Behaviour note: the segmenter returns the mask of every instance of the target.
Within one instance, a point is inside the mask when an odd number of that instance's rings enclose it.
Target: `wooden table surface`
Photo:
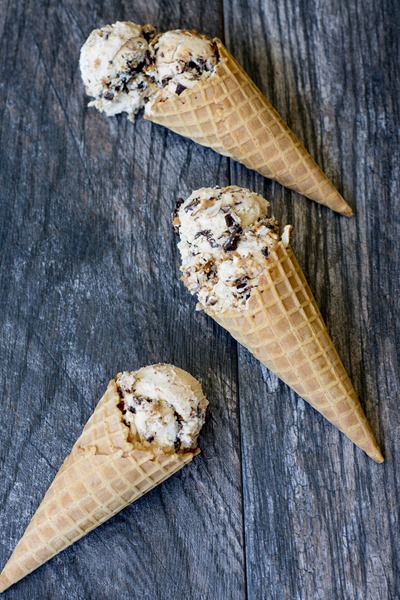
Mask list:
[[[272,600],[391,600],[400,598],[399,471],[399,191],[399,70],[400,8],[395,0],[303,0],[215,0],[107,2],[68,0],[27,0],[14,3],[0,2],[0,118],[1,122],[0,171],[0,370],[1,392],[0,437],[0,562],[3,566],[107,384],[118,371],[158,362],[172,362],[200,378],[211,405],[201,439],[202,454],[189,466],[5,593],[4,599]],[[195,302],[179,281],[179,259],[169,217],[177,198],[201,186],[243,184],[268,197],[274,216],[294,226],[293,246],[387,460],[378,466],[261,365],[204,314],[194,312]],[[222,38],[353,207],[356,216],[348,220],[218,155],[140,118],[132,125],[124,116],[109,118],[88,107],[78,69],[79,49],[92,29],[119,20],[153,23],[158,29],[191,28]]]

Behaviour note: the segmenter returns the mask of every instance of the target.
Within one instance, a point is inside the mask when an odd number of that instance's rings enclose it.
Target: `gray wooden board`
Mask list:
[[[356,217],[348,221],[233,164],[231,168],[231,180],[265,194],[271,201],[273,213],[284,223],[294,224],[293,248],[307,277],[339,351],[387,458],[383,466],[376,465],[241,348],[238,367],[244,489],[246,555],[249,598],[382,600],[400,598],[399,561],[398,453],[400,432],[398,412],[399,378],[398,347],[400,341],[397,322],[399,289],[399,168],[398,163],[399,123],[398,79],[400,11],[396,3],[313,1],[246,2],[236,0],[228,4],[225,19],[228,45],[354,208]]]
[[[116,372],[159,361],[172,362],[198,376],[210,401],[209,417],[201,437],[202,454],[178,474],[6,592],[4,599],[147,599],[390,599],[400,598],[398,465],[396,459],[400,429],[397,409],[399,384],[398,343],[399,129],[399,10],[393,0],[338,3],[333,0],[197,2],[129,2],[30,1],[0,3],[0,162],[0,247],[0,368],[1,394],[0,435],[0,567],[4,564],[108,382]],[[203,314],[194,312],[195,301],[179,282],[177,245],[169,223],[174,201],[199,186],[232,183],[251,187],[271,199],[271,210],[281,221],[295,224],[294,248],[387,458],[384,466],[374,464]],[[184,26],[222,37],[355,209],[356,217],[348,221],[217,155],[139,118],[133,126],[123,117],[108,119],[87,107],[78,69],[79,48],[92,28],[121,19],[153,23],[159,30]]]

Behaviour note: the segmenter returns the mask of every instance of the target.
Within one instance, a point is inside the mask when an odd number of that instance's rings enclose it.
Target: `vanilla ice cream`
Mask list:
[[[287,245],[289,241],[291,226],[285,227],[282,238],[279,233],[280,223],[267,215],[268,203],[263,197],[246,189],[234,186],[223,188],[204,188],[194,191],[186,201],[179,200],[174,215],[173,225],[180,237],[179,248],[182,260],[181,269],[183,274],[182,279],[192,294],[197,294],[199,302],[198,308],[211,307],[214,312],[223,312],[232,308],[241,310],[245,309],[249,298],[267,264],[271,251],[281,239]]]
[[[164,98],[171,94],[180,95],[185,89],[193,87],[198,80],[209,78],[214,73],[218,60],[218,53],[216,45],[211,39],[195,31],[183,30],[173,30],[160,35],[153,39],[154,56],[153,63],[149,70],[149,74],[154,78],[158,85],[164,88],[163,94]],[[147,110],[152,110],[150,105]]]
[[[168,364],[159,364],[145,367],[135,372],[124,372],[118,375],[116,379],[117,388],[121,398],[118,406],[122,412],[124,421],[130,429],[128,440],[136,446],[145,449],[158,449],[164,452],[189,450],[197,448],[197,438],[205,419],[205,414],[208,403],[197,380],[183,370]]]
[[[172,95],[180,95],[185,89],[193,87],[197,81],[212,76],[219,59],[217,47],[211,39],[194,31],[176,30],[155,36],[155,29],[150,25],[141,26],[131,22],[118,22],[93,31],[81,49],[80,67],[87,94],[95,98],[88,104],[111,116],[126,111],[132,121],[138,111],[145,107],[146,113],[151,113],[151,105],[157,96],[166,99]]]
[[[93,31],[81,49],[80,62],[81,73],[87,94],[95,98],[88,106],[94,106],[109,116],[122,112],[127,112],[131,119],[144,106],[156,89],[156,83],[145,74],[144,69],[152,60],[149,43],[155,34],[155,29],[150,25],[140,26],[130,22],[118,22]]]

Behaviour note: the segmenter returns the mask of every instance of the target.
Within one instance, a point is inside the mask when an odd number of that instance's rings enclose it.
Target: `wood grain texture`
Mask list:
[[[110,378],[118,371],[160,361],[173,362],[199,378],[210,401],[209,417],[200,441],[203,452],[191,465],[5,593],[4,599],[97,599],[293,599],[394,600],[400,598],[398,451],[400,424],[397,407],[399,390],[399,256],[399,9],[393,0],[338,3],[333,0],[229,0],[177,3],[170,0],[126,2],[29,0],[0,3],[0,290],[0,370],[1,392],[0,433],[0,566],[4,564]],[[169,224],[175,199],[203,185],[243,184],[269,197],[274,215],[295,225],[294,248],[387,459],[382,467],[374,464],[204,315],[194,312],[195,302],[179,281],[176,241]],[[347,220],[139,117],[133,126],[125,117],[110,119],[87,107],[78,67],[79,49],[92,28],[121,19],[152,23],[160,29],[188,27],[222,38],[355,209],[356,218]]]
[[[296,3],[286,0],[278,2],[226,2],[225,22],[228,42],[235,54],[355,210],[355,218],[347,221],[233,164],[231,168],[231,180],[265,194],[271,201],[273,213],[284,223],[294,223],[293,247],[307,277],[339,351],[387,458],[383,468],[374,464],[320,416],[241,349],[239,353],[238,383],[241,411],[248,597],[286,599],[392,599],[400,597],[399,563],[398,480],[399,417],[396,410],[399,376],[398,349],[398,294],[399,174],[396,148],[399,142],[399,104],[397,95],[399,46],[398,8],[393,2],[373,3],[350,2],[349,6],[329,0]]]
[[[1,566],[7,560],[57,470],[106,387],[108,380],[121,370],[158,362],[172,362],[200,378],[211,405],[201,441],[204,452],[187,468],[8,591],[4,598],[117,599],[124,598],[242,598],[245,592],[243,558],[241,478],[236,383],[236,348],[228,336],[193,312],[194,304],[179,282],[176,242],[170,216],[177,198],[204,184],[204,169],[210,185],[217,181],[228,183],[228,162],[140,119],[133,125],[125,118],[107,119],[87,106],[78,68],[79,49],[92,29],[117,19],[150,20],[158,27],[187,26],[203,28],[204,11],[189,3],[190,20],[170,11],[170,3],[142,2],[139,6],[50,1],[21,3],[17,11],[3,4],[2,76],[7,84],[2,98],[1,183],[2,196],[1,243],[1,379],[2,383],[1,442],[1,494],[0,498]],[[211,35],[221,35],[222,6],[204,5],[210,16]]]

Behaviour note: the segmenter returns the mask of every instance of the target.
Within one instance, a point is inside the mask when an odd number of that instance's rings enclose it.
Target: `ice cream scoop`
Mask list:
[[[207,401],[197,380],[183,370],[171,365],[160,364],[142,368],[135,372],[120,373],[112,380],[68,456],[61,467],[22,537],[0,575],[0,593],[107,520],[183,467],[198,453],[197,437],[204,421]],[[142,402],[149,406],[145,412],[136,411]],[[128,418],[128,413],[137,416],[137,420]]]
[[[204,188],[197,190],[185,201],[179,200],[173,219],[174,228],[180,235],[181,268],[183,281],[190,291],[198,295],[198,306],[226,329],[257,358],[377,462],[383,462],[383,457],[353,387],[331,339],[311,291],[290,246],[291,225],[286,226],[281,235],[278,223],[266,215],[268,204],[263,198],[247,189],[232,186],[225,188]]]
[[[235,186],[223,188],[203,188],[194,192],[179,208],[174,218],[174,225],[178,230],[181,240],[178,246],[181,253],[183,280],[190,291],[197,294],[201,305],[212,308],[216,311],[223,311],[232,308],[244,309],[253,287],[257,285],[260,276],[264,270],[270,253],[280,239],[279,231],[280,225],[275,219],[267,217],[268,202],[259,195]]]
[[[80,62],[81,74],[88,95],[96,98],[89,105],[95,107],[109,116],[126,111],[131,119],[145,104],[156,89],[155,83],[146,75],[144,70],[151,60],[151,55],[149,43],[155,34],[155,29],[150,25],[141,26],[130,22],[118,22],[93,31],[81,49]]]
[[[214,72],[219,59],[216,45],[213,40],[195,31],[181,30],[173,30],[157,36],[152,42],[153,54],[152,64],[148,71],[149,75],[154,78],[158,85],[163,91],[159,93],[159,97],[166,99],[175,95],[179,95],[186,89],[194,87],[197,81],[206,79],[212,76]],[[147,112],[151,112],[150,104]]]
[[[129,372],[122,373],[117,379],[117,387],[122,399],[121,407],[124,421],[130,428],[129,441],[135,446],[153,450],[166,452],[192,449],[197,446],[197,438],[205,419],[206,408],[208,403],[201,390],[200,384],[185,372],[170,365],[156,365],[141,369],[135,373]]]

